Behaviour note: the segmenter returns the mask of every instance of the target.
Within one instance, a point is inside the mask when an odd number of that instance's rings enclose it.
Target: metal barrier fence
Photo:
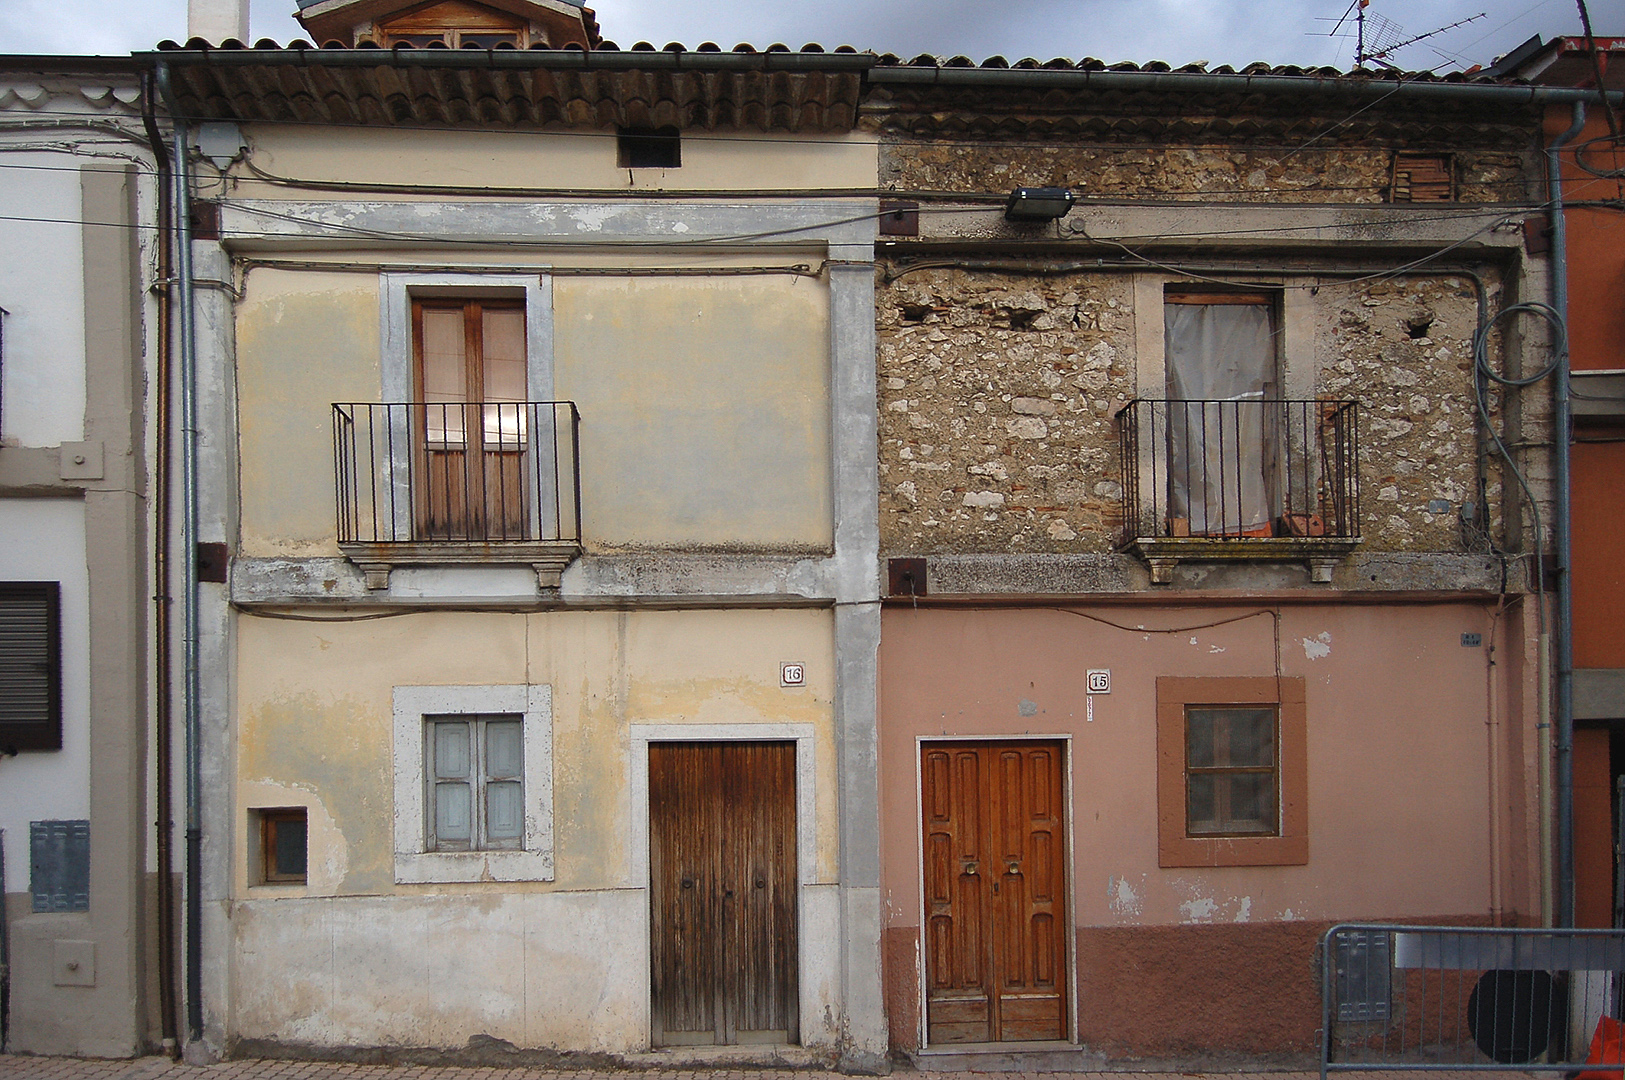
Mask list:
[[[1542,1071],[1580,1073],[1589,1080],[1621,1080],[1625,1059],[1625,1024],[1620,1023],[1622,975],[1625,971],[1625,931],[1479,928],[1342,923],[1322,937],[1319,960],[1323,983],[1321,1073],[1361,1070]]]

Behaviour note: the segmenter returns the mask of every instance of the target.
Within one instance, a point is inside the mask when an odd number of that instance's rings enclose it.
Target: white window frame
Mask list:
[[[396,883],[442,883],[481,881],[553,881],[552,697],[550,684],[472,686],[396,686],[393,690],[393,756],[395,797],[394,876]],[[426,719],[433,716],[476,716],[513,713],[522,717],[525,820],[522,850],[427,851]]]

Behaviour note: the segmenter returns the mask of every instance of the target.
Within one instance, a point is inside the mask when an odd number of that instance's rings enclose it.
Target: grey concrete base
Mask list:
[[[1573,715],[1576,720],[1614,720],[1625,719],[1625,669],[1595,668],[1576,668],[1573,673]]]
[[[229,1047],[227,1057],[237,1059],[327,1061],[374,1065],[443,1067],[528,1068],[558,1071],[687,1070],[828,1070],[836,1064],[829,1054],[798,1046],[764,1045],[678,1047],[624,1054],[571,1052],[545,1048],[524,1048],[490,1035],[475,1035],[462,1047],[444,1048],[387,1046],[327,1046],[269,1039],[236,1039]],[[206,1059],[200,1043],[198,1060],[194,1062],[192,1047],[187,1047],[187,1064],[214,1064],[217,1059]]]
[[[1500,592],[1503,588],[1502,560],[1494,555],[1445,552],[1356,552],[1336,560],[1329,584],[1313,581],[1311,569],[1302,558],[1211,561],[1181,559],[1173,568],[1171,582],[1153,585],[1149,568],[1139,558],[1123,553],[1069,554],[941,554],[927,556],[927,595],[931,597],[1016,595],[1037,596],[1118,594],[1149,592],[1171,597],[1182,591],[1276,592],[1285,590],[1357,592]],[[1515,592],[1525,587],[1520,563],[1508,563],[1504,588]]]
[[[909,1052],[909,1061],[917,1070],[933,1072],[1073,1072],[1098,1071],[1108,1066],[1105,1053],[1072,1044],[1038,1043],[1000,1043],[996,1044],[960,1044]]]

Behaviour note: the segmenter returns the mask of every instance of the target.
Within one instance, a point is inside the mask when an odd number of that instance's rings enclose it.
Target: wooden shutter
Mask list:
[[[0,583],[0,750],[56,750],[62,747],[61,649],[60,640],[60,584],[55,582]]]

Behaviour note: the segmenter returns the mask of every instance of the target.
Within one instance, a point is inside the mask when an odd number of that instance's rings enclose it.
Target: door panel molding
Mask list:
[[[1008,956],[1001,965],[991,954],[998,940],[1032,940],[1032,949],[1044,954],[1020,957],[1022,970],[1064,994],[1061,1015],[1064,1042],[1076,1043],[1078,986],[1073,877],[1073,796],[1071,778],[1071,735],[1037,733],[984,738],[960,736],[915,736],[916,804],[920,944],[918,1033],[921,1047],[966,1041],[978,1028],[991,1031],[1002,1005],[1003,1042],[1029,1041],[1046,1008],[1038,999],[1049,995],[1024,993],[1020,977],[1008,988],[1002,986],[1014,972]],[[927,816],[954,814],[953,799],[963,792],[943,792],[939,782],[952,776],[954,762],[928,763],[928,748],[977,748],[983,788],[1016,763],[1000,756],[1000,749],[1017,749],[1052,743],[1058,750],[1059,791],[1045,790],[1046,776],[1021,790],[1021,803],[1058,805],[1059,835],[1035,832],[1017,854],[1009,851],[1010,833],[1032,810],[1034,805],[980,806],[973,811],[978,821],[975,851],[953,852],[950,844],[933,844],[927,830]],[[957,944],[989,955],[973,959],[960,950],[963,963],[979,969],[957,973],[976,976],[991,988],[998,981],[1001,992],[991,997],[975,994],[937,999],[938,1026],[947,1036],[931,1040],[932,990],[937,978],[933,957]],[[955,926],[951,919],[934,926],[931,913],[933,897],[940,903],[971,880],[977,885],[976,899],[996,905],[978,919],[976,928]],[[1050,912],[1035,912],[1026,934],[1003,924],[998,912],[1012,913],[1003,895],[1012,885],[1021,892],[1022,903],[1051,906]],[[974,855],[976,875],[963,874],[968,855]],[[1066,970],[1050,969],[1058,960]],[[996,882],[1002,895],[993,897]]]

